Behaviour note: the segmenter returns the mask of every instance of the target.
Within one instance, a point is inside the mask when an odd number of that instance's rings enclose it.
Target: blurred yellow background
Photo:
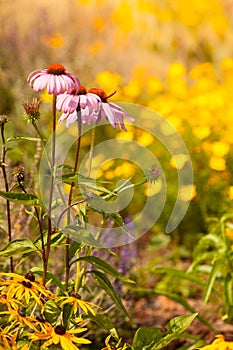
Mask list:
[[[22,116],[21,102],[34,94],[26,82],[27,75],[34,69],[46,68],[51,63],[62,63],[68,71],[78,76],[82,85],[89,87],[95,86],[103,88],[109,94],[117,88],[118,92],[111,100],[131,102],[146,106],[159,112],[171,122],[181,134],[185,141],[192,157],[196,179],[193,197],[205,200],[208,191],[213,194],[203,210],[207,212],[221,200],[221,211],[228,210],[230,202],[233,198],[232,162],[233,158],[233,112],[232,97],[233,75],[233,0],[210,0],[202,1],[190,0],[114,0],[39,0],[32,2],[28,0],[0,0],[0,113]],[[182,167],[184,160],[170,159],[170,166]],[[129,129],[129,138],[138,139],[134,134]],[[148,137],[141,137],[142,144],[148,141]],[[46,103],[47,97],[45,93],[42,97]]]

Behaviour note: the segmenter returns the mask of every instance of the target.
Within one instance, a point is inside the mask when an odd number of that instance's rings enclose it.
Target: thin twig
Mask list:
[[[6,142],[4,132],[5,122],[6,124],[7,120],[6,116],[1,116],[0,124],[1,126],[2,149],[1,164],[5,187],[5,191],[8,192],[9,192],[9,186],[7,177],[5,160],[6,158]],[[11,242],[12,240],[11,220],[10,201],[6,199],[7,220],[8,232],[8,242]],[[10,271],[14,273],[13,259],[14,258],[10,257]]]

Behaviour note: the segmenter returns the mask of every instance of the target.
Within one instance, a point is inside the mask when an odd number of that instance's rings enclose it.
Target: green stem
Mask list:
[[[75,293],[78,293],[82,279],[86,269],[87,263],[84,263],[83,268],[82,270],[81,267],[81,261],[78,261],[76,264],[76,269],[75,288]],[[88,165],[88,169],[87,176],[90,177],[91,173],[92,162],[93,156],[94,145],[95,139],[95,133],[96,129],[97,128],[93,127],[91,135],[91,142],[89,154]],[[85,255],[88,256],[90,255],[93,249],[92,247],[86,247],[86,251]]]
[[[44,270],[45,270],[46,258],[45,249],[43,233],[43,228],[41,222],[39,211],[37,207],[35,205],[34,208],[38,224],[39,228],[41,241],[42,251],[42,258]],[[27,193],[27,191],[24,186],[22,182],[18,180],[19,185],[24,193]]]
[[[81,116],[79,109],[77,109],[78,119],[77,118],[78,126],[78,135],[76,153],[74,167],[74,173],[78,172],[77,171],[78,164],[80,151],[81,145],[81,127],[82,123]],[[70,268],[69,257],[69,250],[70,240],[68,235],[67,234],[66,242],[65,261],[65,285],[67,290],[69,279]],[[72,201],[74,184],[72,181],[70,188],[69,196],[68,201],[68,207],[69,209],[67,215],[67,223],[69,226],[70,222],[70,210]]]
[[[54,174],[55,156],[56,136],[56,99],[57,97],[54,93],[53,97],[52,108],[52,146],[51,165],[51,169],[50,190],[49,195],[48,216],[48,229],[47,242],[45,254],[45,260],[43,278],[43,283],[45,286],[46,282],[46,278],[48,266],[51,244],[51,239],[53,231],[52,228],[52,221],[51,217],[52,213],[53,191],[54,183]]]
[[[90,177],[92,164],[93,154],[94,147],[95,137],[95,133],[96,129],[94,126],[92,129],[91,140],[91,142],[89,156],[88,172],[87,176]]]
[[[9,186],[7,177],[5,160],[6,156],[6,150],[7,152],[6,146],[6,142],[4,132],[5,123],[7,122],[7,118],[4,116],[2,116],[1,121],[1,128],[2,148],[1,167],[2,169],[5,187],[5,191],[8,192],[9,192]],[[10,204],[9,200],[6,200],[7,219],[8,233],[8,242],[11,242],[12,240],[11,220],[11,217]],[[10,271],[14,273],[13,259],[14,258],[10,257]]]

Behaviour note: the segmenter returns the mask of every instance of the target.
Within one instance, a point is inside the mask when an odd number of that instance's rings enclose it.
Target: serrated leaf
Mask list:
[[[88,256],[84,257],[81,257],[73,261],[72,264],[78,261],[86,261],[88,262],[97,268],[114,277],[123,281],[127,283],[135,283],[135,282],[127,278],[123,275],[120,273],[110,265],[103,260],[97,257],[93,256]]]
[[[0,191],[0,196],[12,202],[19,204],[24,204],[29,206],[33,206],[41,204],[38,198],[38,197],[32,194],[26,193],[16,193]]]
[[[20,255],[25,254],[31,252],[37,251],[37,249],[36,247],[30,239],[19,239],[12,241],[6,245],[7,246],[0,251],[0,256],[3,257],[10,257],[16,255]]]
[[[105,291],[110,297],[116,305],[126,316],[130,318],[128,313],[123,304],[121,300],[117,294],[111,283],[107,277],[106,275],[99,271],[91,270],[93,271],[87,271],[92,274],[97,281],[101,288],[103,288]]]

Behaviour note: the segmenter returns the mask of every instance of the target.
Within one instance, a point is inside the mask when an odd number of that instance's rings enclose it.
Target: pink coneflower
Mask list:
[[[36,70],[29,74],[27,80],[31,87],[37,92],[47,88],[49,94],[53,94],[58,95],[71,90],[75,87],[79,88],[80,84],[79,80],[76,77],[69,73],[67,73],[64,66],[60,64],[52,64],[46,69]]]
[[[113,103],[108,102],[107,99],[114,95],[116,91],[107,96],[107,95],[104,90],[96,88],[92,88],[87,91],[91,95],[96,95],[100,97],[101,101],[100,103],[99,101],[98,112],[98,120],[105,119],[109,120],[109,121],[113,128],[117,127],[115,126],[120,126],[123,130],[127,131],[124,122],[124,118],[126,118],[130,121],[134,121],[134,118],[132,117],[125,111],[117,105]],[[87,123],[91,123],[90,122],[91,117],[95,120],[96,118],[96,113],[92,116],[90,116],[87,122]]]
[[[66,120],[66,128],[71,124],[77,120],[78,116],[77,111],[80,110],[81,116],[83,123],[83,118],[85,119],[86,116],[95,114],[95,111],[98,107],[98,102],[102,100],[96,95],[88,94],[85,86],[80,86],[79,90],[75,87],[72,91],[59,95],[57,98],[56,108],[64,112],[59,119],[59,124],[65,120]]]

